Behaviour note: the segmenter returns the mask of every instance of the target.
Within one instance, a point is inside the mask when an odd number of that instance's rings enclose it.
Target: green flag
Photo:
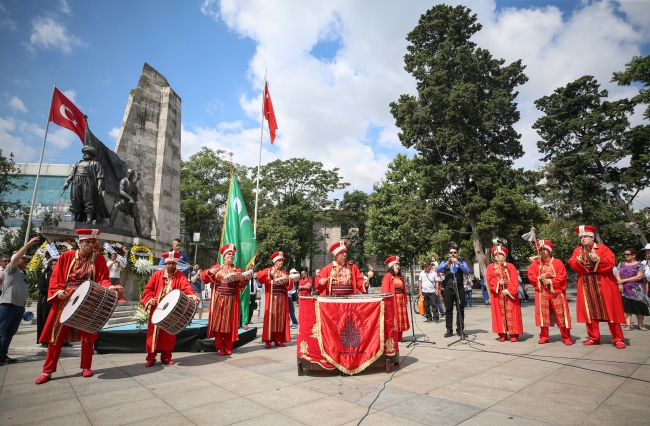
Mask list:
[[[232,175],[224,219],[224,224],[222,232],[221,245],[230,244],[234,244],[237,248],[234,259],[234,265],[238,267],[243,271],[246,271],[254,260],[257,250],[257,244],[250,218],[247,211],[236,177]],[[248,321],[250,297],[250,289],[248,286],[240,294],[241,305],[242,309],[242,324],[247,325]],[[219,255],[219,263],[223,263],[223,256]]]

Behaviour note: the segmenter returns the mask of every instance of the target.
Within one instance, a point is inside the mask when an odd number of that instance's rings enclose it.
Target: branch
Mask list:
[[[466,220],[466,217],[455,215],[441,211],[437,209],[435,211],[441,214],[452,217],[453,218],[460,220]]]

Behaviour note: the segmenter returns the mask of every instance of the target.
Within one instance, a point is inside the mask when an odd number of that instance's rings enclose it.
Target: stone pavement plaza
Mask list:
[[[308,373],[302,377],[297,376],[295,340],[285,348],[265,349],[258,340],[234,351],[231,357],[220,357],[213,353],[174,353],[177,365],[144,368],[145,354],[119,354],[95,355],[93,362],[94,378],[81,378],[78,357],[62,358],[51,382],[38,386],[34,384],[43,364],[43,356],[19,356],[19,363],[0,367],[0,425],[34,424],[63,425],[111,425],[126,424],[179,425],[235,424],[240,425],[356,425],[390,376],[379,369],[352,376]],[[551,344],[537,345],[537,329],[534,325],[534,303],[522,304],[525,334],[519,343],[497,342],[491,330],[489,308],[481,303],[466,310],[468,332],[484,345],[446,345],[456,338],[443,338],[444,324],[417,322],[416,335],[421,338],[425,335],[436,345],[417,345],[413,351],[401,345],[402,365],[371,408],[362,425],[487,425],[598,424],[642,425],[650,423],[650,332],[635,330],[625,334],[627,349],[617,350],[612,346],[606,325],[601,324],[603,346],[586,347],[581,344],[587,337],[584,324],[574,324],[573,335],[578,344],[568,347],[561,343],[558,329],[551,329]],[[35,326],[21,326],[12,346],[35,346]],[[573,319],[576,308],[571,304]]]

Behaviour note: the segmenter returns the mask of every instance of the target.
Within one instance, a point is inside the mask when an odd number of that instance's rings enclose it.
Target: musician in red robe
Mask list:
[[[607,322],[612,336],[612,342],[616,348],[621,349],[625,348],[624,337],[620,324],[625,322],[622,300],[612,269],[615,265],[615,255],[606,245],[594,243],[595,228],[587,225],[582,225],[575,228],[575,232],[579,234],[581,246],[576,248],[568,262],[570,267],[579,275],[576,308],[578,322],[586,323],[588,338],[583,345],[600,345],[600,337],[599,322]]]
[[[74,291],[83,283],[89,280],[119,292],[124,291],[121,285],[111,285],[105,258],[94,250],[98,236],[102,231],[95,229],[77,229],[79,244],[79,250],[69,250],[61,254],[51,276],[47,300],[52,306],[40,338],[39,343],[49,343],[42,373],[36,381],[36,385],[50,381],[52,373],[56,371],[63,343],[81,341],[81,365],[83,377],[90,377],[94,374],[91,369],[94,342],[97,338],[97,333],[92,334],[60,324],[60,319],[63,309]]]
[[[567,345],[573,345],[570,333],[571,325],[570,314],[566,296],[567,277],[566,270],[562,261],[553,257],[552,253],[554,246],[550,240],[538,240],[536,246],[540,256],[532,262],[528,270],[528,279],[535,289],[537,293],[535,300],[535,313],[536,325],[540,327],[540,335],[539,344],[546,344],[549,340],[549,326],[559,326],[563,342]]]
[[[492,256],[495,262],[488,265],[486,273],[486,280],[490,291],[492,318],[492,330],[499,335],[499,341],[503,342],[509,338],[511,342],[517,342],[519,335],[523,333],[523,326],[520,301],[518,295],[518,274],[515,266],[505,261],[508,252],[507,248],[500,246],[495,246],[492,250]]]
[[[172,360],[172,351],[175,345],[176,336],[168,333],[152,323],[152,316],[157,306],[164,297],[174,289],[178,289],[198,304],[199,299],[195,294],[186,276],[180,271],[176,269],[176,265],[181,258],[181,252],[172,251],[161,253],[165,263],[166,269],[153,273],[143,291],[141,298],[141,304],[147,309],[149,309],[149,315],[146,342],[146,350],[147,354],[145,367],[150,367],[155,364],[157,352],[161,352],[161,364],[171,365],[176,363]]]
[[[262,337],[262,341],[266,343],[265,347],[270,348],[273,341],[276,346],[285,347],[284,342],[291,342],[290,329],[290,321],[288,307],[288,291],[294,286],[294,281],[289,278],[289,273],[282,268],[284,260],[284,256],[283,252],[277,252],[270,255],[274,266],[258,272],[256,281],[265,286],[264,316]]]
[[[329,248],[335,259],[332,263],[325,266],[315,280],[316,288],[320,295],[330,295],[341,296],[367,292],[368,283],[359,270],[358,267],[347,260],[347,242],[343,241],[338,241]]]
[[[240,292],[247,286],[247,280],[241,277],[241,269],[233,265],[236,248],[235,244],[226,244],[219,250],[225,262],[221,265],[216,264],[201,274],[202,282],[211,284],[211,296],[207,336],[207,338],[215,337],[215,347],[219,355],[231,355],[234,342],[238,339]],[[232,279],[232,274],[239,274],[239,279]]]
[[[395,299],[395,330],[398,342],[405,342],[402,336],[404,331],[408,331],[410,328],[408,313],[408,308],[405,283],[405,280],[400,270],[400,262],[398,256],[391,256],[385,260],[388,270],[382,281],[381,293],[389,293],[393,294]]]

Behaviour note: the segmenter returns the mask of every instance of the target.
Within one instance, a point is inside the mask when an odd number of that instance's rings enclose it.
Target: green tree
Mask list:
[[[416,161],[408,159],[405,154],[398,154],[396,158],[388,165],[388,169],[383,179],[374,185],[374,190],[369,199],[367,226],[369,252],[379,257],[380,261],[392,255],[397,255],[405,259],[404,265],[410,265],[414,258],[423,254],[429,249],[430,237],[433,228],[432,215],[424,199],[418,195],[418,189],[422,178],[416,166]]]
[[[42,222],[41,227],[57,227],[61,219],[59,215],[53,215],[51,211],[46,211],[42,219]]]
[[[416,78],[417,96],[401,95],[398,101],[390,104],[392,113],[400,130],[399,138],[403,145],[418,150],[417,165],[421,178],[421,195],[427,199],[426,208],[437,215],[434,220],[447,223],[447,228],[471,233],[473,253],[484,271],[488,261],[484,252],[484,241],[491,239],[493,233],[501,234],[517,228],[525,229],[538,222],[546,220],[546,213],[532,202],[537,192],[538,173],[513,168],[514,161],[523,155],[520,136],[513,127],[520,117],[515,101],[518,94],[514,89],[528,80],[520,59],[506,66],[504,59],[494,59],[488,50],[479,48],[469,39],[481,29],[475,14],[463,6],[436,5],[421,16],[417,26],[406,37],[410,43],[405,59],[405,69]]]
[[[23,216],[20,228],[16,231],[12,230],[7,230],[3,235],[0,249],[0,253],[5,254],[9,254],[21,248],[24,244],[25,238],[25,234],[27,230],[28,214],[28,208],[22,208]],[[30,230],[28,240],[38,235],[35,230],[33,222],[30,225]],[[33,255],[37,249],[37,245],[33,245],[28,248],[27,253],[29,255]]]
[[[283,205],[291,205],[300,204],[307,201],[311,209],[318,210],[331,206],[328,196],[331,192],[343,189],[349,185],[342,181],[338,167],[331,170],[325,169],[322,163],[307,160],[303,158],[295,158],[287,160],[276,160],[266,164],[261,167],[259,206],[259,214],[266,217],[276,207]],[[257,176],[257,168],[251,168],[252,175]]]
[[[22,204],[18,201],[12,200],[8,198],[10,195],[27,189],[27,184],[20,184],[19,182],[21,173],[14,160],[14,154],[10,152],[9,157],[5,157],[0,148],[0,229],[5,228],[5,219],[9,216],[9,212],[19,210]]]
[[[634,105],[626,99],[610,102],[600,100],[608,97],[608,92],[600,89],[598,82],[591,76],[584,76],[556,90],[552,95],[543,97],[535,101],[536,107],[545,114],[537,120],[533,126],[542,139],[536,144],[544,156],[542,161],[548,161],[546,176],[547,187],[551,188],[552,203],[574,213],[579,212],[579,217],[587,222],[591,222],[600,230],[603,225],[621,220],[620,215],[611,216],[610,212],[602,212],[602,207],[616,203],[629,222],[635,222],[634,214],[629,206],[638,193],[650,185],[650,162],[647,155],[647,141],[626,131],[629,125],[628,117],[633,111]],[[639,239],[643,245],[648,244],[644,233],[640,232]],[[624,161],[628,156],[631,160],[627,166]]]
[[[622,86],[628,86],[634,83],[640,83],[644,87],[640,90],[639,94],[631,99],[634,105],[643,104],[647,105],[644,115],[645,119],[650,119],[650,90],[648,89],[650,86],[650,55],[643,57],[633,57],[630,63],[626,64],[626,70],[622,72],[614,72],[613,75],[612,82],[616,82]]]
[[[201,232],[201,241],[213,247],[219,246],[223,224],[223,216],[229,190],[231,167],[233,173],[237,175],[241,191],[248,210],[252,212],[254,196],[252,189],[252,183],[247,176],[248,168],[229,162],[228,153],[221,150],[212,150],[204,146],[200,151],[190,156],[189,161],[181,161],[181,198],[180,207],[182,232],[191,235],[196,232]]]

